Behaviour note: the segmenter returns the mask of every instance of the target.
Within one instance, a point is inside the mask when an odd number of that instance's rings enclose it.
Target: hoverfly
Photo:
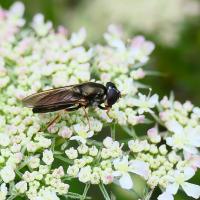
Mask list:
[[[109,111],[109,110],[117,101],[121,96],[120,92],[112,82],[107,82],[105,86],[101,84],[93,82],[87,82],[85,83],[73,85],[52,89],[37,93],[28,96],[22,100],[24,106],[32,108],[34,113],[44,113],[57,111],[59,110],[74,111],[82,107],[85,111],[85,108],[92,106],[93,107],[98,107],[101,109]],[[87,118],[87,113],[85,112]],[[101,105],[104,103],[104,106]],[[50,124],[55,123],[51,122]]]

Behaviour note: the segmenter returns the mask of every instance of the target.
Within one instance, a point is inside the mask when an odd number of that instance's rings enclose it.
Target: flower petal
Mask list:
[[[183,134],[183,128],[177,121],[173,120],[170,120],[172,121],[168,121],[166,124],[166,127],[172,132],[176,133],[177,134]]]
[[[120,171],[115,171],[111,174],[115,177],[117,177],[122,175]]]
[[[88,138],[90,138],[94,135],[94,131],[89,131],[87,137]]]
[[[197,148],[196,148],[192,146],[186,145],[182,148],[185,149],[183,150],[191,154],[197,154],[198,152]]]
[[[195,175],[195,170],[194,169],[190,167],[186,167],[184,170],[184,172],[185,180],[189,180],[191,178]]]
[[[166,138],[166,142],[169,146],[173,146],[173,142],[174,144],[173,139],[172,137],[168,137]]]
[[[128,173],[124,173],[120,179],[119,178],[119,183],[122,188],[125,189],[131,189],[133,187],[133,183],[131,178],[129,174]]]
[[[197,185],[190,183],[186,182],[181,185],[183,189],[187,195],[196,199],[199,199],[200,195],[200,186],[198,185]]]
[[[168,185],[166,189],[166,192],[170,194],[176,194],[179,188],[179,185],[177,183],[173,183],[173,184]]]
[[[167,192],[163,192],[162,194],[158,196],[158,200],[174,200],[174,199],[173,195]]]
[[[87,143],[86,142],[86,139],[82,138],[84,137],[78,136],[72,136],[70,139],[70,140],[74,140],[79,141],[83,144]]]
[[[157,94],[154,94],[154,95],[150,97],[149,102],[153,108],[158,102],[158,100],[159,98]]]
[[[137,174],[145,178],[146,179],[148,178],[149,172],[149,165],[146,163],[142,161],[136,160],[134,160],[130,162],[129,171]]]

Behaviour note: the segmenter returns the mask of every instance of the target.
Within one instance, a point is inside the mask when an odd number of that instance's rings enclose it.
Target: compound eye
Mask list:
[[[107,99],[107,103],[110,108],[113,104],[115,104],[116,103],[120,96],[120,92],[118,91],[114,88],[110,88],[109,90],[108,88]]]

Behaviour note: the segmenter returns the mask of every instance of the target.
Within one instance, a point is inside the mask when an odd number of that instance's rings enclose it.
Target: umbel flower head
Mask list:
[[[31,23],[26,25],[23,17],[24,7],[22,3],[17,2],[8,10],[0,9],[0,115],[0,199],[21,199],[40,200],[68,198],[84,199],[88,197],[87,193],[89,188],[98,185],[105,199],[109,199],[108,184],[116,184],[124,190],[135,190],[137,184],[138,176],[147,186],[147,190],[152,192],[155,187],[159,187],[163,192],[157,199],[172,199],[179,189],[183,189],[187,195],[198,199],[200,195],[199,186],[189,182],[200,166],[199,145],[200,115],[200,108],[194,106],[188,101],[184,103],[179,102],[170,97],[159,98],[157,94],[149,95],[149,87],[138,82],[149,74],[143,67],[147,62],[155,45],[141,36],[136,36],[126,43],[122,29],[111,24],[104,36],[106,44],[94,44],[88,47],[85,43],[87,34],[85,29],[81,28],[78,32],[69,35],[68,30],[63,27],[54,30],[51,22],[46,22],[43,14],[37,14]],[[49,127],[47,125],[58,113],[34,114],[31,109],[22,107],[21,100],[26,96],[42,90],[80,83],[89,81],[104,84],[109,81],[115,82],[123,97],[113,106],[108,114],[103,110],[96,108],[86,109],[89,116],[89,124],[84,112],[81,108],[75,112],[58,111],[60,115],[60,119]],[[84,192],[74,193],[73,178],[81,184],[85,184]],[[137,196],[142,198],[149,195],[145,192]],[[143,126],[143,131],[138,132],[137,125]]]

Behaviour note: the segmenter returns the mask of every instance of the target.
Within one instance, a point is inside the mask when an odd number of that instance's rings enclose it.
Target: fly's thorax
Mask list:
[[[102,95],[103,94],[99,94],[97,95],[93,98],[91,98],[89,102],[90,102],[90,106],[96,107],[103,103],[105,103],[106,99],[106,94]]]

